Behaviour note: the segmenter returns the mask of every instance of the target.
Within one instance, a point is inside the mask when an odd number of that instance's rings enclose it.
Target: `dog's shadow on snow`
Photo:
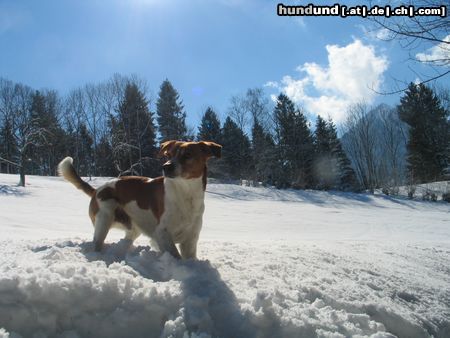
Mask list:
[[[180,282],[182,290],[185,323],[189,332],[207,333],[213,336],[230,337],[255,337],[257,331],[249,314],[241,311],[238,300],[233,292],[224,281],[215,267],[208,260],[177,260],[167,253],[162,254],[153,250],[148,246],[135,246],[125,239],[113,244],[106,244],[101,252],[94,252],[92,242],[77,243],[83,253],[89,261],[103,261],[108,265],[115,263],[127,264],[143,277],[158,282],[163,282],[173,280]]]

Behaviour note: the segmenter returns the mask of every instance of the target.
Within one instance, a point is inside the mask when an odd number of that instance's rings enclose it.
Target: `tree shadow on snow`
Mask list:
[[[409,200],[401,196],[389,196],[377,194],[345,192],[332,190],[325,191],[313,190],[301,190],[287,189],[283,190],[272,188],[267,188],[263,190],[259,190],[256,188],[248,190],[240,190],[225,192],[226,193],[207,190],[208,195],[216,199],[226,200],[253,201],[260,200],[284,202],[303,203],[311,204],[316,206],[323,207],[346,208],[356,206],[369,206],[379,208],[386,208],[388,207],[377,202],[386,201],[412,209],[415,209],[415,206],[411,204]]]
[[[17,196],[24,196],[28,194],[28,192],[22,187],[6,185],[0,185],[0,195]]]

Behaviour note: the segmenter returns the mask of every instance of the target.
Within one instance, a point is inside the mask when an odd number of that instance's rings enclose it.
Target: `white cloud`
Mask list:
[[[268,81],[268,82],[264,84],[264,87],[278,88],[278,83],[274,81]]]
[[[365,25],[357,25],[362,31],[367,39],[374,41],[381,40],[385,41],[388,40],[392,39],[392,34],[388,29],[384,28],[369,28]]]
[[[375,31],[374,34],[375,38],[382,40],[386,40],[390,38],[392,34],[388,29],[384,28],[383,28]]]
[[[360,101],[364,101],[370,104],[374,99],[381,85],[384,73],[388,66],[387,57],[377,55],[373,46],[364,44],[358,39],[343,47],[336,45],[326,45],[328,56],[328,65],[324,67],[316,63],[306,63],[296,68],[300,75],[299,79],[288,75],[284,76],[280,82],[276,83],[278,89],[284,92],[295,102],[305,107],[308,112],[325,116],[330,116],[336,121],[342,121],[345,117],[345,112],[349,105]],[[265,85],[275,87],[275,82],[271,81]]]
[[[431,62],[437,65],[446,65],[450,66],[450,61],[449,63],[450,55],[450,35],[447,35],[443,40],[443,42],[431,48],[425,53],[420,53],[416,54],[416,58],[420,61],[425,62]]]

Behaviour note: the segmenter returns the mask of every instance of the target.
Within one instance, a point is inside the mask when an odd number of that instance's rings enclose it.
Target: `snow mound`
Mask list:
[[[444,332],[424,315],[420,317],[403,313],[394,299],[410,306],[420,302],[422,290],[393,294],[386,301],[382,277],[378,284],[372,277],[378,273],[368,270],[364,272],[347,270],[348,260],[316,251],[302,262],[292,256],[293,248],[287,248],[278,261],[264,260],[267,251],[251,247],[256,258],[254,270],[244,266],[249,253],[242,252],[243,247],[224,244],[220,251],[237,254],[217,261],[215,266],[208,261],[179,261],[166,254],[156,253],[147,246],[132,246],[124,240],[106,246],[102,253],[94,252],[91,243],[78,240],[52,243],[40,246],[25,241],[19,245],[2,242],[3,261],[0,267],[0,324],[10,332],[0,330],[0,337],[188,337],[245,337],[345,337],[349,336],[394,337],[390,332],[407,337],[429,337],[423,323],[435,332]],[[338,272],[344,274],[350,293],[338,281]],[[358,288],[349,281],[358,276],[362,280]],[[335,266],[328,270],[320,266],[320,260]],[[221,245],[216,243],[207,247],[211,254]],[[223,271],[227,278],[222,277],[218,270]],[[236,259],[242,253],[244,261]],[[299,265],[306,265],[306,269],[298,269]]]
[[[107,246],[103,253],[93,253],[91,243],[72,242],[36,247],[25,245],[20,248],[11,247],[7,259],[15,261],[14,265],[2,266],[0,285],[0,322],[10,330],[26,337],[37,335],[43,336],[86,337],[181,337],[186,330],[194,332],[225,333],[233,328],[228,323],[239,324],[239,309],[237,303],[217,272],[208,262],[192,261],[178,262],[168,254],[161,255],[145,247],[134,247],[127,251],[129,244],[125,241]],[[221,325],[220,316],[228,317]],[[20,249],[21,258],[17,257],[17,249]]]

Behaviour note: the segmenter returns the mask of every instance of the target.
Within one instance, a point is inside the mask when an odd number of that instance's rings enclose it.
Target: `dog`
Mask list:
[[[158,156],[166,156],[168,160],[163,165],[163,176],[155,178],[133,176],[123,177],[109,181],[96,189],[80,178],[73,166],[73,161],[72,157],[67,157],[58,164],[58,174],[91,197],[89,208],[89,215],[95,230],[93,238],[94,246],[96,251],[101,251],[108,232],[111,227],[117,227],[125,230],[125,239],[132,242],[142,233],[152,238],[162,252],[168,252],[176,258],[197,259],[197,244],[202,224],[204,209],[204,199],[207,180],[207,160],[212,157],[220,158],[222,146],[216,143],[203,141],[197,142],[172,141],[163,142]],[[175,244],[179,244],[179,250]]]

